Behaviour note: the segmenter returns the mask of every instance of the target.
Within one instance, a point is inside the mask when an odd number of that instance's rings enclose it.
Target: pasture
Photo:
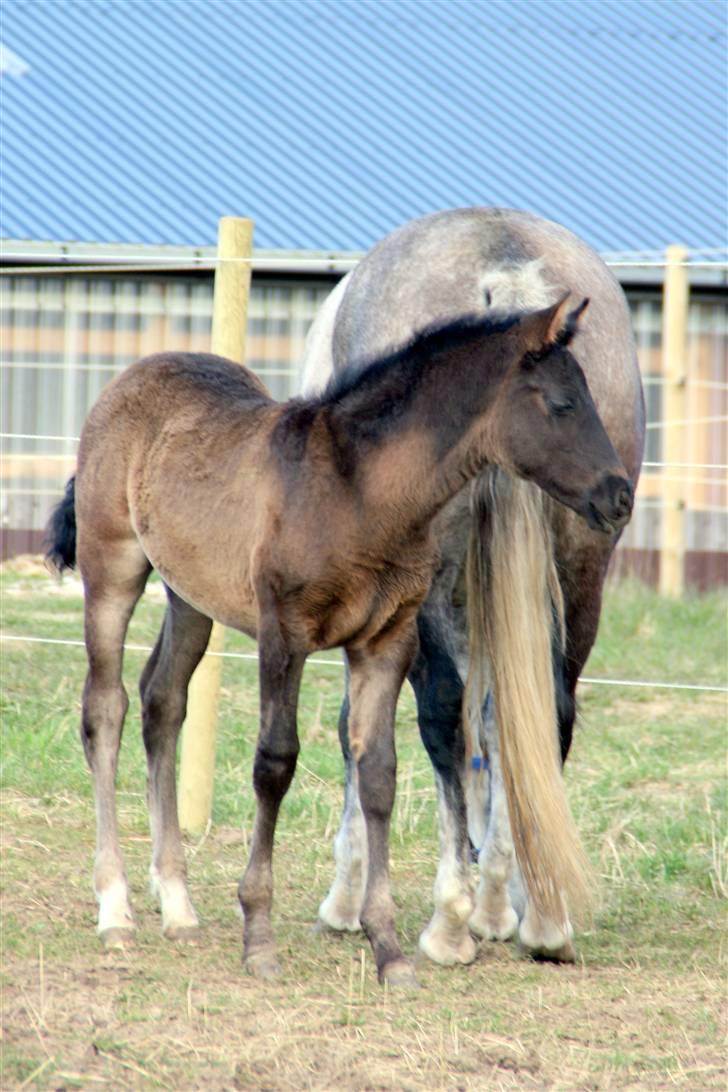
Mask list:
[[[224,660],[213,821],[205,837],[188,842],[191,892],[204,924],[199,943],[175,946],[159,937],[159,918],[145,887],[150,850],[136,684],[145,653],[129,649],[124,674],[131,699],[118,775],[120,818],[138,931],[135,945],[104,953],[97,944],[91,878],[95,826],[90,782],[77,733],[85,657],[82,647],[6,641],[2,646],[2,1090],[119,1088],[321,1090],[724,1088],[725,946],[726,701],[723,693],[583,685],[581,715],[567,774],[572,810],[600,879],[599,909],[577,935],[578,963],[562,967],[525,961],[512,945],[485,944],[472,967],[449,969],[419,963],[420,992],[401,994],[378,987],[368,944],[359,936],[319,935],[311,929],[332,875],[331,841],[339,820],[342,775],[335,726],[343,684],[340,668],[308,663],[299,712],[302,748],[296,778],[281,811],[275,857],[274,921],[283,967],[283,979],[272,985],[243,976],[236,887],[246,859],[254,805],[250,781],[257,720],[256,667],[252,660]],[[588,676],[726,684],[725,598],[717,594],[672,603],[635,584],[609,587],[598,643],[586,668]],[[409,955],[429,917],[436,853],[435,799],[430,764],[418,739],[411,692],[405,691],[398,714],[398,787],[392,832],[392,875],[400,936]],[[3,633],[80,640],[83,599],[76,579],[54,582],[36,561],[7,564],[1,574]],[[129,644],[148,645],[156,634],[163,608],[160,584],[151,584],[130,626]],[[227,651],[252,651],[252,643],[229,632]]]

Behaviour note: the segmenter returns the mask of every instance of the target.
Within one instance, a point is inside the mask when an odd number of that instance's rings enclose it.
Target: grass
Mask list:
[[[0,753],[2,845],[2,1089],[115,1088],[227,1089],[505,1089],[724,1088],[724,1064],[726,840],[725,694],[583,685],[580,724],[568,772],[572,808],[601,881],[601,901],[593,919],[578,935],[579,962],[571,968],[532,964],[509,945],[484,945],[474,966],[447,970],[423,963],[417,970],[424,989],[412,997],[388,993],[377,987],[369,950],[361,938],[318,935],[310,929],[332,873],[330,845],[341,807],[341,770],[335,727],[341,691],[339,668],[309,665],[301,695],[302,762],[281,814],[277,847],[274,922],[285,972],[280,984],[261,984],[242,975],[235,889],[245,861],[253,811],[250,779],[257,718],[255,664],[244,660],[224,661],[213,821],[206,837],[188,844],[192,894],[204,924],[196,945],[172,946],[159,938],[159,918],[145,890],[149,851],[144,769],[135,685],[145,654],[129,651],[125,669],[131,704],[118,774],[120,821],[139,933],[133,948],[108,954],[97,947],[90,880],[94,838],[91,789],[78,738],[79,699],[85,668],[83,648],[7,641],[2,644],[2,747]],[[677,602],[665,601],[636,584],[609,588],[599,640],[586,671],[589,676],[726,684],[725,599],[718,594]],[[432,771],[419,743],[411,694],[406,691],[398,720],[398,794],[392,832],[392,871],[401,939],[411,954],[430,912],[437,843]],[[57,585],[34,563],[0,570],[3,633],[81,640],[83,603],[75,581]],[[149,644],[164,610],[158,587],[145,596],[131,625],[130,643]],[[250,652],[251,642],[229,633],[226,649]]]

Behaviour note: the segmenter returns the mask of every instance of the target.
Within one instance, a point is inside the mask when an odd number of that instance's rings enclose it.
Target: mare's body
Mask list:
[[[512,856],[522,854],[523,831],[511,831],[494,715],[558,733],[563,761],[569,752],[575,716],[575,687],[596,635],[607,566],[619,536],[603,536],[533,485],[490,467],[440,513],[434,528],[442,559],[418,619],[420,653],[409,675],[417,698],[420,729],[434,767],[439,798],[440,859],[434,893],[436,913],[419,941],[424,951],[439,963],[468,962],[476,953],[471,935],[504,940],[519,930],[521,942],[535,954],[566,960],[573,958],[570,923],[540,912],[525,895]],[[407,224],[379,243],[331,293],[311,330],[307,346],[304,391],[314,392],[334,374],[345,374],[434,322],[446,322],[462,312],[498,315],[513,308],[545,307],[566,289],[590,297],[590,307],[573,347],[611,440],[636,487],[644,444],[644,406],[628,309],[621,288],[599,257],[568,230],[521,211],[478,208],[439,213]],[[337,876],[320,912],[324,923],[335,929],[357,929],[367,844],[356,792],[356,771],[348,758],[345,702],[341,720],[341,737],[348,768],[344,816],[335,847]],[[470,889],[466,809],[471,841],[479,852],[481,878],[475,900]],[[471,730],[463,729],[463,702],[470,710]],[[500,692],[495,704],[484,695]]]
[[[130,938],[133,922],[116,821],[114,785],[121,731],[128,703],[121,676],[123,644],[129,619],[153,566],[165,582],[169,601],[162,630],[140,679],[143,731],[148,763],[153,885],[160,898],[164,934],[183,938],[198,925],[189,897],[176,807],[175,754],[190,678],[206,647],[213,618],[258,637],[261,723],[253,775],[257,807],[250,859],[239,892],[244,915],[244,961],[250,972],[266,977],[279,971],[271,925],[273,841],[278,809],[295,770],[298,747],[296,705],[305,656],[316,649],[344,646],[350,675],[348,748],[357,772],[370,860],[360,913],[382,979],[395,982],[413,975],[396,939],[388,876],[388,829],[395,788],[394,712],[398,694],[417,649],[416,614],[429,588],[437,554],[431,523],[464,482],[488,462],[520,467],[604,531],[620,528],[631,510],[631,488],[597,415],[583,376],[568,348],[584,311],[564,298],[549,308],[494,323],[467,319],[430,332],[313,399],[276,404],[250,371],[214,356],[164,353],[133,365],[105,390],[84,425],[75,480],[53,518],[51,557],[60,567],[78,562],[85,588],[85,636],[90,666],[83,694],[82,737],[94,784],[97,818],[95,881],[100,936],[111,945]],[[566,399],[573,409],[566,418],[548,409]],[[546,765],[559,795],[556,756]],[[75,555],[69,532],[76,519]],[[557,820],[552,836],[564,837]]]

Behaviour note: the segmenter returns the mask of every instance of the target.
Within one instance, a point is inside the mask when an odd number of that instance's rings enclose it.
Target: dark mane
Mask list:
[[[386,378],[394,379],[398,369],[402,371],[401,380],[412,381],[423,365],[444,350],[507,331],[521,319],[521,312],[494,318],[473,314],[465,315],[453,322],[431,324],[420,331],[407,343],[386,355],[348,367],[345,372],[334,375],[317,399],[319,405],[333,405],[349,395],[377,384]]]

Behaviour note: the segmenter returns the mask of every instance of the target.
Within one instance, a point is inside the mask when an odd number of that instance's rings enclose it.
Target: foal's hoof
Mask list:
[[[384,965],[379,976],[381,983],[389,988],[405,991],[413,991],[421,989],[413,967],[408,960],[401,958]]]
[[[193,942],[199,940],[199,927],[196,925],[171,925],[163,928],[162,932],[165,939],[176,942],[185,943]]]
[[[561,946],[552,949],[544,947],[532,948],[526,947],[521,944],[520,948],[527,956],[536,961],[558,963],[572,964],[576,962],[576,950],[572,941],[568,939]]]
[[[243,966],[246,973],[260,980],[268,981],[277,979],[281,974],[281,967],[275,954],[263,951],[244,956],[243,962]]]
[[[135,931],[133,927],[122,927],[116,926],[102,929],[98,935],[103,947],[108,950],[122,949],[132,944],[134,940],[134,933]]]

